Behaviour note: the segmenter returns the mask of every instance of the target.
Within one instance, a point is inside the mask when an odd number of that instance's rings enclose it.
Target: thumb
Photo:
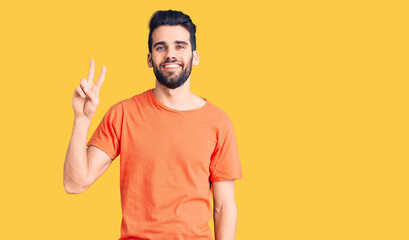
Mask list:
[[[98,96],[92,91],[87,88],[85,88],[83,89],[86,95],[90,100],[92,105],[97,106],[99,103],[99,96]]]

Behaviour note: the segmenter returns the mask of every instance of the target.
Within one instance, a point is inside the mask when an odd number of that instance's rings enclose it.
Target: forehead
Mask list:
[[[162,41],[166,43],[172,43],[176,41],[184,41],[190,44],[190,34],[188,30],[187,30],[183,27],[179,25],[174,26],[164,25],[155,29],[152,34],[152,43],[155,44],[156,42],[160,42]]]

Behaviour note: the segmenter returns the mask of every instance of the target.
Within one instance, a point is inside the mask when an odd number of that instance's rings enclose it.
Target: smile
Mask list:
[[[168,69],[176,69],[181,67],[181,65],[179,64],[165,64],[163,67],[163,68]]]

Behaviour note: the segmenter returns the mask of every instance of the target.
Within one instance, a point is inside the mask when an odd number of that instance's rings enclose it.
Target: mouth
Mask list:
[[[163,65],[162,68],[166,70],[176,70],[180,68],[181,68],[182,65],[179,63],[167,63]]]

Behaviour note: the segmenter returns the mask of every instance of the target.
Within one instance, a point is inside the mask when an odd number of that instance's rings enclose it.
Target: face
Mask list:
[[[190,33],[183,27],[179,25],[175,26],[161,26],[155,29],[152,34],[152,53],[148,53],[148,66],[153,67],[154,73],[159,83],[170,89],[174,89],[183,85],[190,77],[192,65],[198,65],[199,61],[199,57],[197,51],[192,51],[190,40]]]

